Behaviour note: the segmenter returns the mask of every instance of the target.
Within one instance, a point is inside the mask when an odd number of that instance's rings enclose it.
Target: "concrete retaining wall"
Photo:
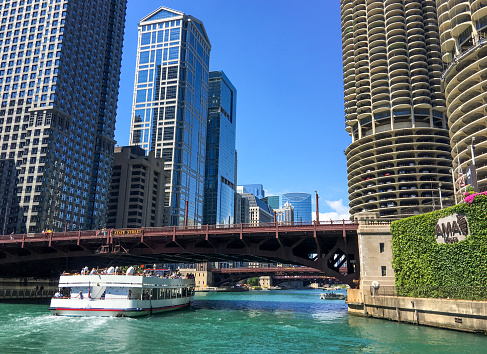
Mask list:
[[[446,299],[418,298],[390,296],[380,296],[362,295],[362,302],[359,294],[352,294],[347,299],[349,314],[354,315],[368,316],[408,323],[472,332],[476,332],[487,333],[487,301],[473,301]]]

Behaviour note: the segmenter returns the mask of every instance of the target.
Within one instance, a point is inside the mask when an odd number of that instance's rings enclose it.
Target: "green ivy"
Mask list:
[[[452,298],[474,300],[487,299],[487,195],[477,195],[472,204],[464,203],[448,208],[421,215],[411,217],[393,222],[391,226],[393,260],[392,265],[395,272],[396,293],[402,296]],[[467,216],[470,233],[466,240],[453,244],[437,244],[435,236],[435,229],[438,219],[456,213],[463,213]]]

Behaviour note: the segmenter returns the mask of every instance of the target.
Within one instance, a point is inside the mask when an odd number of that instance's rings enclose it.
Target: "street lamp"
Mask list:
[[[472,157],[472,165],[475,166],[475,160],[474,149],[474,145],[475,137],[472,137],[471,151]]]
[[[454,190],[454,194],[455,206],[457,203],[457,195],[455,179],[453,167],[452,169],[451,167],[450,171],[452,175],[453,186]]]
[[[440,209],[443,209],[442,196],[441,191],[441,187],[442,183],[439,183],[439,188],[438,186],[439,193],[440,205]]]

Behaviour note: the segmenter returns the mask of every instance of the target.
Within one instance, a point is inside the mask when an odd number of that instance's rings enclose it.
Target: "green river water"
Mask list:
[[[79,318],[50,316],[47,304],[24,304],[0,303],[0,353],[350,353],[487,353],[487,336],[398,323],[384,320],[348,316],[344,301],[319,300],[320,290],[282,290],[278,291],[257,291],[238,293],[196,293],[193,308],[142,318]]]

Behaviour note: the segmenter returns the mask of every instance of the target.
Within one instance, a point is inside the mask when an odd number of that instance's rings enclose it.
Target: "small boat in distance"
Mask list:
[[[82,275],[61,275],[59,282],[59,290],[51,300],[50,309],[53,315],[73,316],[134,317],[153,314],[182,308],[190,306],[194,298],[195,278],[166,277],[162,275],[157,275],[153,272],[142,275],[124,275],[104,274]]]
[[[341,293],[336,293],[332,291],[330,291],[328,292],[323,293],[320,295],[320,299],[325,300],[344,300],[346,299],[346,295]]]

